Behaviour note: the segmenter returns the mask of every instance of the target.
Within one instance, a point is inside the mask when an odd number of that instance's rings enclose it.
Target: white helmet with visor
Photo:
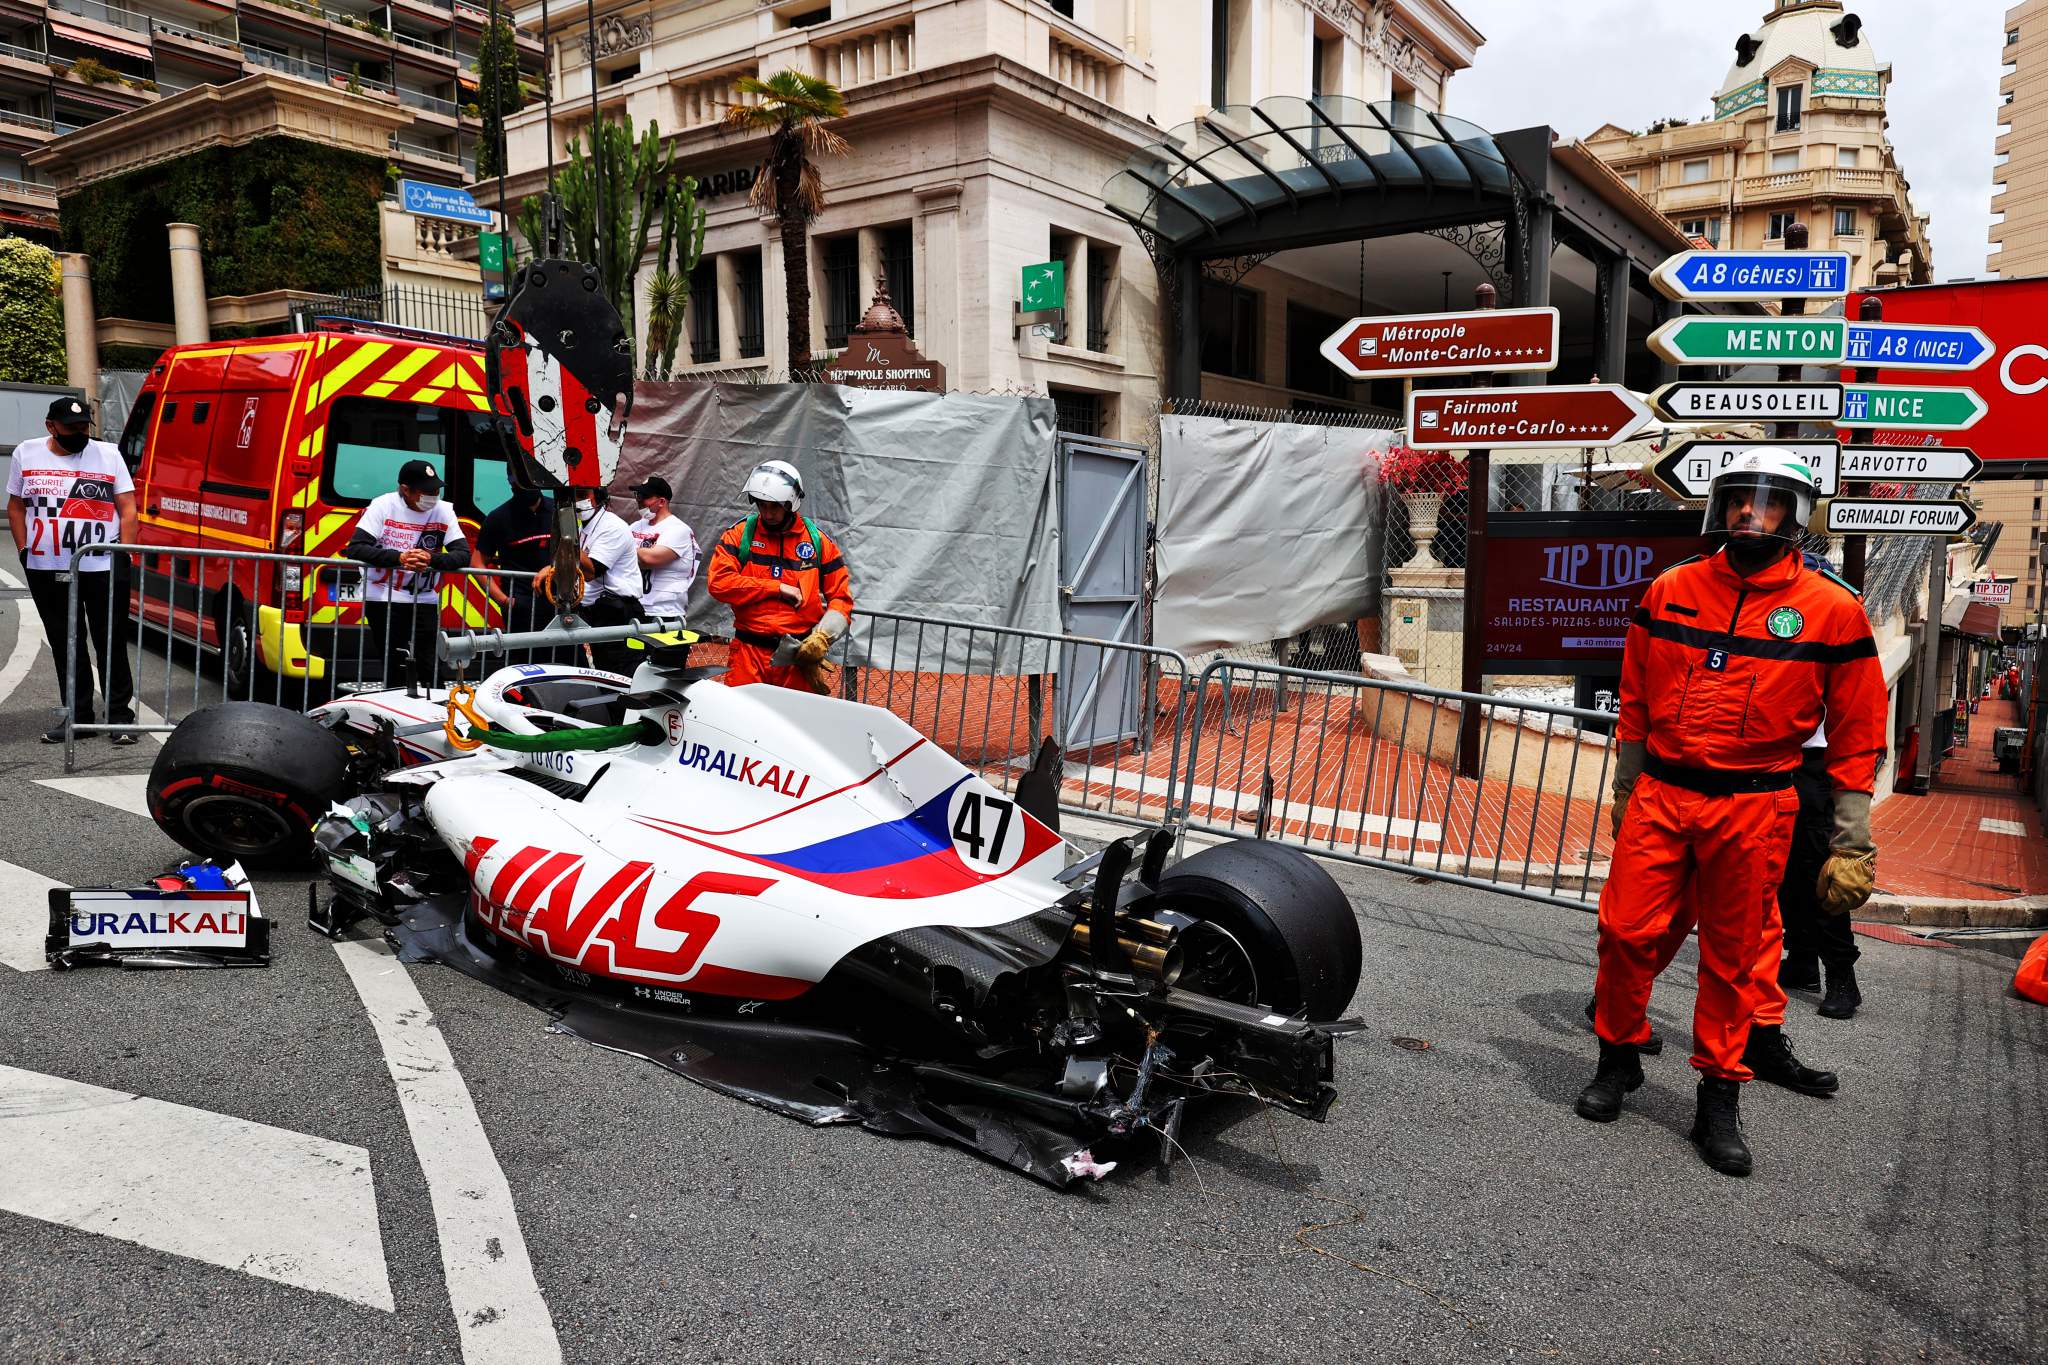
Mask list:
[[[804,493],[800,475],[794,466],[784,461],[772,460],[754,466],[746,482],[743,493],[749,500],[785,504],[793,514],[800,511]]]
[[[1708,536],[1749,543],[1773,537],[1797,548],[1811,519],[1820,489],[1817,473],[1792,451],[1779,447],[1762,447],[1745,452],[1712,478],[1702,530]],[[1731,527],[1731,510],[1739,506],[1746,509]],[[1782,507],[1782,514],[1772,526],[1770,511]]]

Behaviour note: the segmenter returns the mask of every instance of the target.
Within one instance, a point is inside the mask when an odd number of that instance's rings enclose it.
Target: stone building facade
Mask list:
[[[846,90],[850,115],[836,125],[853,150],[823,165],[828,205],[810,232],[813,355],[831,355],[883,281],[923,352],[947,367],[954,388],[1049,391],[1067,428],[1126,439],[1141,436],[1160,390],[1163,350],[1158,278],[1140,240],[1103,206],[1102,187],[1135,151],[1189,120],[1233,115],[1268,95],[1318,95],[1442,108],[1449,77],[1470,64],[1481,37],[1445,0],[694,0],[599,4],[592,44],[584,9],[550,4],[544,36],[558,72],[552,108],[532,107],[509,121],[513,199],[540,188],[551,149],[558,159],[598,110],[658,124],[681,168],[697,177],[709,217],[703,261],[694,278],[680,371],[780,373],[787,368],[780,241],[746,197],[764,142],[719,127],[735,77],[794,68],[827,78]],[[1042,335],[1016,321],[1023,268],[1055,259],[1066,263],[1065,315]],[[1288,289],[1258,294],[1248,337],[1283,337]],[[541,25],[538,5],[518,12],[522,28]],[[1328,311],[1348,314],[1348,299],[1327,298]]]

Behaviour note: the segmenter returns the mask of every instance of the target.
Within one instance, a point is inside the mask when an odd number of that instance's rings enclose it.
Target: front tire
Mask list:
[[[312,829],[334,801],[352,793],[348,750],[332,732],[300,713],[257,702],[227,702],[195,712],[177,726],[156,758],[148,784],[149,809],[159,826],[185,849],[220,860],[238,860],[251,869],[304,866],[312,858]]]
[[[1342,1016],[1356,993],[1362,970],[1362,945],[1357,920],[1343,891],[1321,865],[1301,851],[1261,840],[1237,840],[1202,850],[1172,866],[1161,878],[1155,893],[1160,904],[1201,919],[1228,935],[1206,946],[1216,986],[1235,996],[1247,965],[1256,982],[1250,988],[1258,1004],[1325,1022]],[[1209,984],[1199,974],[1182,984],[1199,991]]]

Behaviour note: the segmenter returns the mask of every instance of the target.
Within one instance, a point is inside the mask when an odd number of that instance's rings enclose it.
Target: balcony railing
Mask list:
[[[261,0],[262,3],[292,10],[388,42],[392,35],[383,25],[367,16],[327,8],[310,0]]]
[[[1804,169],[1743,177],[1738,183],[1738,195],[1741,200],[1753,202],[1803,198],[1831,194],[1888,195],[1896,189],[1896,175],[1888,169],[1823,167]]]
[[[97,0],[50,0],[50,9],[146,34],[149,30],[150,21],[148,16]]]
[[[352,78],[365,90],[374,90],[384,94],[395,94],[395,86],[391,83],[357,75],[321,64],[278,55],[261,48],[245,47],[243,55],[248,62],[282,74],[315,83],[345,87]]]
[[[77,130],[80,125],[71,124],[37,116],[0,110],[0,124],[14,125],[39,131],[49,132],[60,136]]]
[[[905,24],[841,38],[817,40],[811,47],[814,68],[820,77],[844,89],[856,85],[901,74],[915,68],[914,28]]]
[[[416,159],[429,161],[450,166],[459,166],[464,173],[474,177],[476,165],[474,155],[453,153],[415,143],[404,141],[393,135],[388,145],[393,152]]]
[[[680,128],[700,127],[718,122],[731,105],[759,103],[759,96],[743,96],[735,92],[734,83],[740,76],[754,74],[754,67],[733,68],[694,78],[672,88]]]
[[[399,86],[397,93],[400,104],[453,118],[458,116],[459,106],[453,101]]]
[[[53,186],[4,177],[0,177],[0,195],[10,195],[17,198],[35,199],[55,206],[57,195]]]
[[[152,18],[149,25],[152,36],[165,35],[219,48],[227,52],[241,53],[241,45],[237,38],[229,33],[217,32],[171,23]]]
[[[1112,62],[1093,50],[1068,40],[1055,29],[1048,37],[1048,72],[1054,80],[1098,100],[1109,102],[1115,99],[1115,78],[1120,69],[1120,63]]]
[[[451,49],[401,33],[393,32],[390,36],[395,43],[408,48],[445,58],[452,61],[456,59],[456,53]]]

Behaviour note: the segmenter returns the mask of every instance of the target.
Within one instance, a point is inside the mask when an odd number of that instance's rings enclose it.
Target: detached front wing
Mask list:
[[[45,943],[47,961],[56,969],[105,964],[134,968],[266,966],[270,960],[270,922],[261,915],[251,891],[142,888],[59,888],[49,890],[49,928]]]

